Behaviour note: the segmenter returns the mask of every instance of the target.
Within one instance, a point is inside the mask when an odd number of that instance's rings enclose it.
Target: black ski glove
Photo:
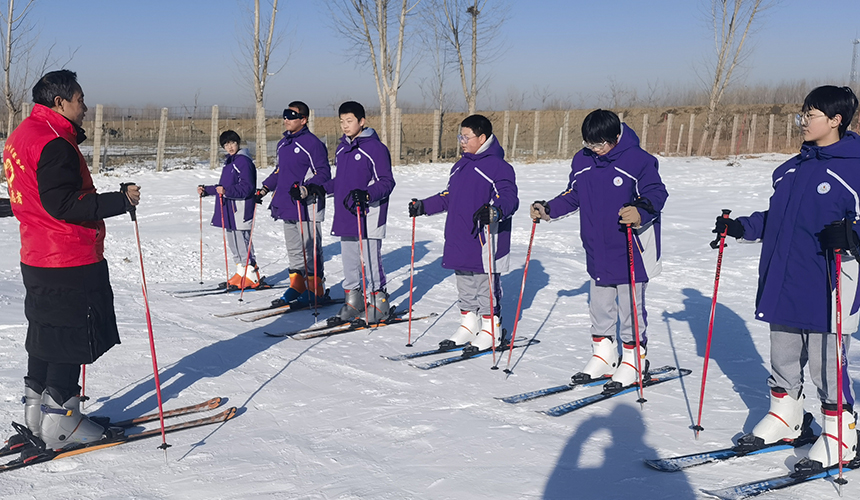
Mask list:
[[[848,224],[843,220],[826,225],[822,231],[817,234],[823,250],[842,250],[851,251],[849,252],[857,258],[860,248],[860,239],[853,230],[853,224]]]
[[[366,213],[367,211],[369,199],[369,193],[365,190],[357,189],[353,189],[344,201],[344,205],[350,212],[355,213],[358,209],[362,213]]]
[[[254,199],[255,203],[257,204],[261,204],[263,203],[263,199],[268,192],[268,190],[264,187],[255,192]]]
[[[198,185],[199,196],[202,198],[208,196],[208,194],[205,190],[205,185]]]
[[[302,186],[297,182],[291,186],[289,191],[290,197],[295,201],[301,201],[304,197],[302,193]],[[306,197],[306,192],[305,195]]]
[[[415,199],[414,197],[410,203],[409,202],[408,208],[409,216],[414,218],[415,217],[426,214],[422,200]]]
[[[485,204],[477,210],[473,215],[473,232],[501,219],[501,213],[499,209],[488,204]]]
[[[308,196],[312,195],[321,198],[326,198],[326,192],[323,187],[317,184],[308,184],[304,186],[307,190]]]
[[[738,238],[742,238],[744,234],[744,228],[742,224],[735,219],[727,218],[720,216],[716,218],[715,228],[712,232],[720,235],[726,232],[727,236]]]

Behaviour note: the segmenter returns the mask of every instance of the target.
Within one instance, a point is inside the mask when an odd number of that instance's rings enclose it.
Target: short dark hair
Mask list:
[[[605,141],[610,144],[616,144],[621,133],[621,123],[617,114],[609,110],[597,109],[588,114],[583,121],[581,129],[583,141],[589,143],[601,143]]]
[[[304,102],[300,101],[294,101],[289,103],[288,108],[296,108],[300,114],[302,114],[305,118],[309,118],[310,112],[309,108]]]
[[[485,135],[488,139],[492,134],[492,125],[489,119],[482,115],[475,114],[467,117],[461,122],[461,128],[469,128],[477,136]]]
[[[840,138],[843,137],[848,127],[851,123],[858,107],[858,99],[850,87],[840,87],[829,85],[818,87],[812,90],[806,97],[803,104],[802,111],[806,112],[812,109],[816,109],[822,112],[829,118],[834,118],[837,114],[841,116],[842,120],[838,129]]]
[[[220,134],[219,141],[220,146],[223,147],[227,143],[232,142],[236,142],[237,144],[241,144],[241,139],[237,132],[231,130],[227,130]]]
[[[359,120],[366,118],[365,110],[363,106],[359,103],[354,101],[348,101],[341,104],[338,110],[338,115],[340,116],[346,114],[352,114]]]
[[[75,93],[82,90],[76,79],[76,73],[66,69],[49,72],[42,76],[32,89],[33,103],[40,104],[49,107],[54,107],[54,98],[58,96],[67,101],[71,101]]]

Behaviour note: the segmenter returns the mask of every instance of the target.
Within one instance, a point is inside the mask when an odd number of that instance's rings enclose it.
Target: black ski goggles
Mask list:
[[[283,112],[283,116],[284,120],[294,120],[306,117],[304,115],[292,109],[286,108]]]

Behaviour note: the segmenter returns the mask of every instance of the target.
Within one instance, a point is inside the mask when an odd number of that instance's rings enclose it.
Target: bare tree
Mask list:
[[[407,19],[420,0],[416,0],[409,6],[409,0],[334,0],[332,4],[332,17],[336,31],[349,40],[364,54],[365,60],[371,62],[380,105],[382,141],[387,144],[390,132],[393,139],[395,120],[389,118],[397,108],[397,98],[402,81]]]
[[[738,66],[750,54],[745,48],[745,43],[757,16],[770,5],[764,0],[710,0],[710,21],[713,29],[715,57],[704,81],[708,90],[708,100],[706,120],[698,151],[700,155],[704,153],[709,135],[718,122],[716,111],[726,90],[731,84],[733,74]]]
[[[500,52],[498,41],[502,25],[506,18],[507,12],[498,2],[491,8],[487,6],[490,0],[433,0],[429,7],[435,18],[434,22],[444,24],[446,36],[458,68],[463,94],[470,115],[476,112],[477,96],[486,80],[478,80],[478,65],[492,61]],[[467,56],[469,65],[468,73],[466,67]],[[481,52],[479,57],[479,47]]]
[[[421,43],[428,57],[432,63],[432,72],[428,77],[422,78],[418,84],[426,103],[429,99],[432,108],[439,110],[442,115],[450,109],[450,97],[445,88],[446,79],[453,68],[453,63],[448,46],[445,26],[438,21],[433,5],[429,5],[429,7],[422,10],[422,28],[419,32]]]

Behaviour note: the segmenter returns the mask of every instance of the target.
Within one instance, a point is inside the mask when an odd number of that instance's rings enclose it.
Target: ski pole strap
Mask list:
[[[41,408],[41,412],[49,414],[56,414],[68,417],[73,415],[73,410],[69,409],[59,408],[52,408],[42,403]]]

